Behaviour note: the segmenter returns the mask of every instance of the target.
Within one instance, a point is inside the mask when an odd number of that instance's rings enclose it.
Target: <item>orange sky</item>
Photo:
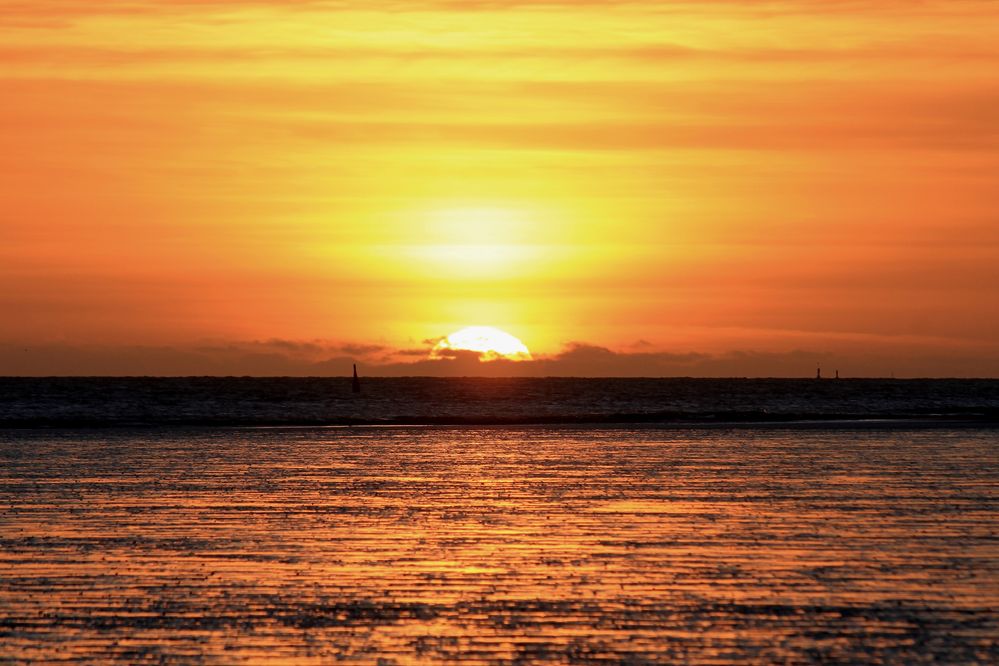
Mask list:
[[[700,359],[759,358],[757,365],[661,365],[662,373],[810,374],[826,358],[855,375],[999,375],[999,4],[989,1],[804,0],[766,2],[426,1],[105,0],[0,2],[0,374],[93,372],[183,374],[205,367],[227,372],[308,372],[307,364],[343,356],[374,364],[419,361],[433,340],[469,324],[494,325],[521,338],[539,359],[604,346],[620,360],[691,354]],[[615,374],[608,365],[582,363],[572,373]],[[272,369],[239,359],[262,351],[276,362]]]

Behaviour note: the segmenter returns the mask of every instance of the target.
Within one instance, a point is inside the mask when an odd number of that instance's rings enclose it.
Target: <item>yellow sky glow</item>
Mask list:
[[[995,117],[999,94],[999,7],[985,0],[910,2],[650,2],[469,2],[372,0],[360,6],[330,1],[81,2],[0,3],[0,309],[0,372],[33,372],[31,361],[8,350],[41,345],[179,348],[274,341],[321,341],[328,347],[370,345],[370,363],[405,362],[440,337],[469,325],[494,326],[521,338],[536,356],[554,356],[574,342],[631,351],[780,354],[810,350],[856,359],[857,374],[882,372],[869,361],[889,353],[910,359],[912,373],[999,373],[999,138]]]

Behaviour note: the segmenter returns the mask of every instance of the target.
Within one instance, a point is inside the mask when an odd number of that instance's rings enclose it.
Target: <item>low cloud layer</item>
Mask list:
[[[999,377],[999,358],[966,356],[927,356],[905,351],[894,355],[866,355],[805,350],[781,352],[734,351],[717,354],[652,351],[619,351],[584,343],[573,343],[557,354],[520,362],[501,360],[482,363],[475,352],[454,351],[444,358],[428,359],[428,350],[413,349],[395,350],[379,346],[274,340],[257,342],[191,346],[79,346],[55,344],[35,347],[9,344],[0,345],[0,376],[342,376],[350,374],[353,363],[358,363],[364,376],[541,376],[648,377],[684,376],[701,377],[811,377],[819,365],[827,377],[839,370],[843,377]]]

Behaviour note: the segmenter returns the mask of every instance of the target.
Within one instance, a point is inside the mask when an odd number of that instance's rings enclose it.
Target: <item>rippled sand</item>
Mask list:
[[[482,428],[472,429],[371,428],[184,431],[0,432],[0,661],[204,663],[370,663],[615,663],[996,662],[999,651],[999,430],[722,430]]]

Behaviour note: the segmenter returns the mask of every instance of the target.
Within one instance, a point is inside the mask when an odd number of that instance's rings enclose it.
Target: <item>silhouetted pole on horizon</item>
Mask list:
[[[839,374],[838,368],[835,372],[835,379],[840,379]]]
[[[822,379],[821,374],[821,367],[818,367],[817,370],[815,379],[819,380]]]
[[[357,371],[356,362],[353,366],[352,391],[354,393],[360,393],[361,389],[360,383]]]

